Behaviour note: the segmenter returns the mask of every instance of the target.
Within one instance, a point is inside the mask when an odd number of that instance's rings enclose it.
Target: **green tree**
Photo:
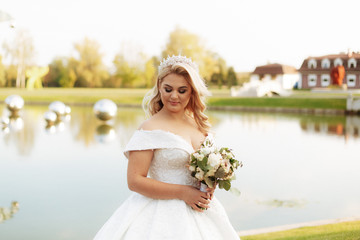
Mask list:
[[[224,59],[219,57],[217,61],[217,63],[214,69],[210,79],[210,83],[213,85],[217,85],[218,87],[219,88],[223,88],[221,87],[225,84],[227,84],[227,73],[225,70],[227,69],[226,62]]]
[[[76,87],[101,87],[105,81],[109,78],[109,75],[104,64],[103,65],[102,55],[100,51],[100,45],[96,41],[85,38],[83,42],[74,44],[74,47],[78,54],[78,59],[69,61],[70,68],[69,73],[71,76],[71,70],[73,70],[76,76],[76,81],[74,85]],[[71,67],[74,63],[74,68]]]
[[[142,75],[142,71],[139,63],[133,62],[135,63],[129,63],[131,62],[127,61],[124,55],[119,53],[114,58],[113,63],[116,69],[114,75],[115,81],[119,87],[140,87],[145,85],[143,79]]]
[[[2,57],[0,54],[0,87],[4,87],[6,84],[5,71],[5,67],[2,62]]]
[[[58,57],[53,60],[49,66],[49,72],[44,78],[44,86],[47,87],[63,87],[70,88],[74,87],[74,85],[77,79],[77,77],[75,73],[75,69],[78,63],[79,62],[75,59],[71,57],[70,58],[64,57]]]
[[[164,51],[162,53],[162,58],[166,58],[168,56],[177,55],[181,54],[191,58],[198,64],[200,73],[206,80],[210,80],[214,72],[219,58],[217,54],[211,51],[205,47],[205,42],[199,37],[195,34],[191,33],[184,29],[176,27],[174,31],[170,33],[169,38]]]
[[[43,80],[44,86],[45,87],[60,87],[60,79],[66,76],[67,68],[66,69],[64,62],[67,60],[64,58],[56,57],[49,65],[49,70],[48,74],[44,77],[44,82]]]
[[[238,84],[241,86],[245,83],[250,81],[251,72],[238,72],[237,74]]]
[[[6,87],[14,87],[16,86],[17,70],[17,66],[13,65],[10,65],[6,67],[5,72],[6,83]]]
[[[223,83],[223,77],[221,73],[216,73],[216,72],[212,74],[210,81],[212,84],[216,85],[220,88],[222,87]]]
[[[228,69],[227,76],[227,81],[228,87],[229,89],[233,86],[236,86],[237,84],[237,77],[233,67],[229,67]]]
[[[33,59],[35,51],[33,40],[29,32],[23,29],[20,29],[16,31],[14,40],[10,42],[3,42],[3,48],[5,51],[5,57],[9,57],[12,65],[16,65],[17,67],[16,83],[16,87],[25,87],[25,74],[28,67],[33,64]]]
[[[155,85],[157,72],[156,66],[160,65],[159,64],[159,60],[155,57],[153,57],[146,61],[145,66],[144,73],[145,87],[148,88],[149,88]]]

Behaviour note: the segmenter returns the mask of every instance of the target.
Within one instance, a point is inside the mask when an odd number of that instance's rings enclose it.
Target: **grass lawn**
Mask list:
[[[310,108],[333,109],[346,109],[346,99],[342,98],[305,98],[283,97],[278,97],[270,98],[266,97],[258,98],[253,98],[225,97],[221,98],[217,97],[213,97],[209,99],[209,106],[234,106],[257,107],[271,107],[294,108]]]
[[[350,222],[346,222],[309,227],[305,227],[284,231],[262,234],[257,235],[245,236],[241,237],[241,240],[360,240],[360,221],[352,221]]]
[[[116,103],[140,105],[144,96],[149,89],[117,89],[95,88],[47,88],[31,90],[11,88],[0,88],[0,101],[4,101],[6,97],[12,94],[16,94],[22,96],[25,102],[40,103],[44,102],[47,103],[58,100],[68,104],[81,103],[85,103],[92,104],[101,99],[105,98],[113,100]]]
[[[106,98],[110,99],[119,104],[140,105],[144,96],[150,89],[141,89],[95,88],[47,88],[31,90],[11,88],[0,88],[0,101],[4,101],[6,97],[12,94],[17,94],[23,97],[25,102],[38,103],[49,103],[53,101],[58,100],[70,105],[77,103],[92,104],[101,99]],[[302,108],[338,109],[346,109],[346,94],[335,94],[313,93],[309,91],[295,91],[290,97],[271,97],[253,98],[231,97],[229,89],[210,89],[213,95],[208,100],[209,106],[229,106],[252,107],[261,107]]]

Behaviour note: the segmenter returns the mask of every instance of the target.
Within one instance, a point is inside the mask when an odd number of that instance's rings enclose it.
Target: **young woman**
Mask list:
[[[197,66],[189,59],[183,56],[172,56],[161,62],[157,82],[152,91],[144,100],[144,107],[150,118],[142,123],[129,142],[124,152],[128,160],[127,180],[129,189],[135,192],[126,200],[106,223],[96,235],[95,240],[128,239],[154,239],[158,240],[165,239],[184,239],[225,240],[240,239],[231,225],[222,206],[213,195],[214,189],[207,189],[207,193],[198,190],[199,184],[191,175],[187,167],[191,153],[198,149],[207,136],[210,126],[208,118],[204,113],[206,107],[204,99],[209,93],[197,70]]]

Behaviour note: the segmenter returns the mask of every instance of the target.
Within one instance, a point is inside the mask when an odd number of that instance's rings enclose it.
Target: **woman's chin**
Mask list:
[[[168,105],[166,108],[171,112],[179,112],[184,110],[180,104],[176,104],[178,105]]]

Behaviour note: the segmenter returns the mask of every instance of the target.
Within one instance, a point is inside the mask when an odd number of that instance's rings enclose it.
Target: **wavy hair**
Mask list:
[[[204,113],[206,109],[205,101],[206,97],[211,95],[199,73],[186,63],[176,63],[162,69],[157,78],[156,84],[145,96],[143,102],[143,108],[148,118],[158,112],[163,108],[163,104],[161,100],[160,91],[160,87],[162,82],[164,78],[170,74],[176,74],[184,77],[191,87],[192,92],[190,98],[189,102],[185,109],[187,114],[192,117],[193,117],[200,131],[204,133],[208,132],[211,126],[208,120],[208,116]]]

